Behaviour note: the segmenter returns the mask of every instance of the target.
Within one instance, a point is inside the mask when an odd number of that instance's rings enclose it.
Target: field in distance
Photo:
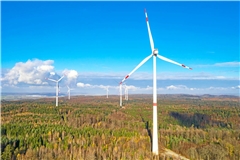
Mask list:
[[[129,95],[129,101],[123,100],[123,108],[119,107],[119,96],[110,96],[107,98],[104,96],[75,96],[68,100],[66,96],[59,98],[59,106],[55,107],[55,98],[48,98],[10,101],[4,100],[1,101],[1,159],[82,159],[86,160],[115,159],[137,160],[156,159],[227,159],[240,159],[240,110],[239,97],[229,96],[216,96],[206,95],[202,96],[180,95],[158,95],[158,102],[159,156],[154,156],[151,151],[152,113],[152,95]]]

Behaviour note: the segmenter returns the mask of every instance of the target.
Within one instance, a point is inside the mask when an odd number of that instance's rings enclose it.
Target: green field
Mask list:
[[[148,95],[129,95],[129,101],[123,101],[124,107],[120,109],[118,96],[110,96],[108,99],[104,96],[85,96],[71,97],[71,101],[66,98],[59,98],[59,106],[55,107],[55,98],[49,98],[30,100],[6,101],[1,102],[1,160],[16,159],[20,159],[24,160],[33,159],[77,159],[95,160],[107,159],[111,160],[120,159],[126,160],[167,159],[176,159],[176,157],[167,154],[164,150],[166,148],[189,159],[220,160],[240,160],[240,110],[239,97],[232,97],[173,95],[158,95],[158,106],[159,150],[160,156],[155,156],[151,154],[152,108],[152,96]]]

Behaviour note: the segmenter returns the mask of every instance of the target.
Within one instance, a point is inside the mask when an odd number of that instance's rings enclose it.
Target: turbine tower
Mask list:
[[[125,100],[129,101],[128,100],[128,88],[126,84],[124,84],[125,92],[124,90],[125,94]]]
[[[109,88],[108,90],[109,86],[106,87],[107,95],[106,97],[108,98],[108,96]]]
[[[128,86],[126,89],[126,99],[128,102]]]
[[[67,85],[68,91],[67,90],[68,96],[69,101],[70,99],[70,91],[73,89],[69,89],[71,88]]]
[[[61,79],[56,80],[48,78],[46,79],[52,81],[56,83],[56,106],[58,106],[58,98],[59,86],[59,82],[63,79],[64,75],[60,78]]]
[[[122,107],[122,84],[120,84],[119,87],[120,100],[120,107]]]
[[[157,57],[162,60],[167,62],[172,63],[191,70],[193,68],[190,68],[182,64],[176,62],[160,55],[158,53],[158,49],[156,48],[154,48],[154,44],[151,32],[147,14],[146,10],[145,8],[145,13],[147,26],[151,49],[151,54],[148,56],[141,62],[127,75],[123,79],[120,83],[120,85],[139,68],[147,61],[152,57],[153,57],[153,124],[152,143],[152,150],[153,154],[158,155],[158,150],[159,152],[158,145],[158,130],[157,113],[157,89],[156,70],[156,57]]]

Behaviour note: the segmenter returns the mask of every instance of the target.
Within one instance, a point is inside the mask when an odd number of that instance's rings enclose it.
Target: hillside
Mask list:
[[[158,95],[158,119],[160,155],[156,156],[152,155],[151,150],[152,108],[152,97],[149,95],[130,95],[128,101],[123,101],[125,107],[119,108],[119,96],[111,96],[107,98],[104,96],[79,96],[71,97],[71,101],[64,97],[59,99],[59,107],[55,107],[55,98],[47,98],[27,100],[8,101],[4,100],[1,105],[1,143],[2,159],[84,159],[88,160],[95,159],[170,159],[185,159],[184,157],[191,159],[240,159],[240,106],[238,97],[196,96],[178,95]]]

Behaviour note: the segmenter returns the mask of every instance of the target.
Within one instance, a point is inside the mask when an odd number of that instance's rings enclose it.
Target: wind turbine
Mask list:
[[[154,44],[151,32],[149,23],[146,9],[145,8],[145,13],[147,26],[151,49],[151,54],[148,56],[141,62],[127,75],[123,79],[120,83],[120,85],[139,68],[147,61],[152,57],[153,57],[153,125],[152,146],[152,150],[153,154],[158,155],[158,150],[159,152],[158,145],[158,132],[157,111],[157,89],[156,70],[156,57],[157,57],[162,60],[165,61],[175,64],[180,66],[191,70],[193,68],[190,68],[184,65],[169,59],[158,54],[158,49],[156,48],[154,48]]]
[[[124,86],[125,92],[124,90],[125,94],[125,100],[129,101],[128,100],[128,88],[126,84],[124,84]]]
[[[126,99],[128,102],[128,87],[126,87]]]
[[[120,107],[122,107],[122,83],[120,83],[119,88],[120,101]]]
[[[109,86],[106,87],[107,94],[107,98],[108,98],[108,94],[109,90],[109,88],[108,90]]]
[[[67,90],[68,96],[69,101],[70,99],[70,91],[73,89],[69,89],[71,88],[67,85],[68,91]]]
[[[45,79],[52,81],[56,83],[56,106],[58,106],[58,98],[59,86],[59,82],[63,79],[64,75],[60,78],[61,79],[56,80],[48,78]]]

